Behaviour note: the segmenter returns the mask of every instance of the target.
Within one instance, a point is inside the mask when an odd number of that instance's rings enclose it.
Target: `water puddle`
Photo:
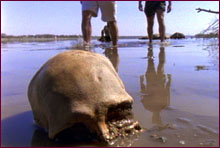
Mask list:
[[[37,127],[33,123],[33,117],[27,97],[27,88],[31,79],[38,69],[50,58],[61,52],[68,50],[72,50],[82,45],[81,41],[69,41],[22,43],[5,43],[1,48],[2,53],[1,102],[1,145],[9,147],[28,147],[32,146],[43,147],[51,146],[55,147],[60,146],[112,146],[141,147],[145,146],[154,147],[208,147],[219,147],[219,48],[219,44],[212,40],[197,40],[193,39],[175,40],[170,40],[169,46],[162,46],[157,42],[148,48],[147,42],[136,39],[124,39],[119,42],[118,50],[113,50],[109,43],[101,43],[97,41],[93,41],[92,52],[96,52],[105,56],[110,60],[124,83],[127,91],[134,98],[133,111],[135,119],[131,125],[129,121],[123,121],[123,123],[110,123],[109,125],[112,129],[112,137],[122,132],[123,134],[117,138],[112,138],[110,145],[106,145],[98,141],[88,142],[77,141],[73,142],[55,141],[48,139],[47,132]],[[141,132],[134,133],[140,128],[135,123],[136,120],[144,130]],[[120,127],[123,124],[128,126]],[[121,132],[117,132],[120,128]],[[116,125],[119,126],[116,130]]]

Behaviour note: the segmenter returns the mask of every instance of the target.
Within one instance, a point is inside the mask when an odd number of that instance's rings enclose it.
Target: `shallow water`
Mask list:
[[[135,118],[140,122],[141,126],[148,130],[135,137],[131,137],[124,141],[112,146],[155,146],[160,147],[177,146],[219,146],[219,48],[218,41],[212,40],[198,40],[194,39],[178,40],[170,40],[170,45],[163,47],[160,46],[158,41],[151,47],[148,46],[146,41],[133,39],[131,40],[121,40],[118,48],[118,52],[113,52],[108,48],[108,44],[102,44],[93,40],[93,51],[101,54],[109,58],[118,72],[125,85],[127,91],[134,99],[133,110]],[[30,106],[27,97],[27,88],[31,79],[38,69],[50,58],[59,53],[73,48],[77,42],[75,41],[59,41],[55,42],[49,42],[13,43],[1,44],[1,123],[1,146],[17,146],[101,146],[96,143],[58,143],[47,139],[47,134],[37,128],[33,123],[33,118]]]

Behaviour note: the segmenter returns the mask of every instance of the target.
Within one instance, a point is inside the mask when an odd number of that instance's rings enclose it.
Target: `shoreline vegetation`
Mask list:
[[[53,41],[70,40],[76,40],[82,38],[82,36],[80,35],[60,35],[46,34],[30,35],[21,35],[17,36],[11,35],[1,34],[1,43],[10,42],[38,42]],[[136,39],[143,37],[141,36],[120,36],[119,39],[134,39],[138,38]],[[93,36],[92,39],[98,39],[101,37],[99,36]]]
[[[1,35],[1,43],[14,42],[39,42],[52,41],[69,40],[76,40],[82,38],[82,36],[80,35],[59,35],[47,34],[29,35],[21,35],[17,36],[11,35],[7,35],[3,33]],[[213,33],[205,34],[202,33],[198,34],[190,36],[186,36],[186,38],[219,38],[219,34],[215,34]],[[120,36],[119,39],[148,39],[148,37],[144,36]],[[101,37],[99,36],[94,36],[91,38],[95,39],[99,39]]]

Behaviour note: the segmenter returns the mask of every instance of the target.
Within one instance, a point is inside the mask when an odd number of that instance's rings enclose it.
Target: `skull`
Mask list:
[[[49,138],[53,139],[61,132],[79,123],[81,123],[87,127],[91,131],[97,133],[97,135],[106,141],[110,135],[108,123],[111,120],[123,119],[132,117],[131,108],[133,101],[132,97],[127,93],[123,84],[117,73],[109,60],[103,56],[92,52],[80,50],[71,50],[59,54],[46,62],[35,75],[30,82],[28,90],[28,97],[33,113],[35,122],[40,126],[48,130]]]

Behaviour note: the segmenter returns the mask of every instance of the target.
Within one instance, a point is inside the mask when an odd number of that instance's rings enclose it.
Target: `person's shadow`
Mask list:
[[[160,47],[159,58],[159,63],[157,67],[157,72],[155,69],[153,54],[153,49],[151,45],[148,49],[148,56],[147,54],[148,61],[147,70],[145,74],[140,76],[140,82],[141,92],[143,93],[141,101],[145,109],[146,109],[153,113],[152,118],[152,123],[157,125],[158,126],[162,127],[163,125],[160,113],[163,110],[170,105],[170,95],[171,75],[169,74],[165,75],[164,71],[165,59],[165,51],[164,47]],[[146,84],[144,84],[144,79],[146,80]]]

